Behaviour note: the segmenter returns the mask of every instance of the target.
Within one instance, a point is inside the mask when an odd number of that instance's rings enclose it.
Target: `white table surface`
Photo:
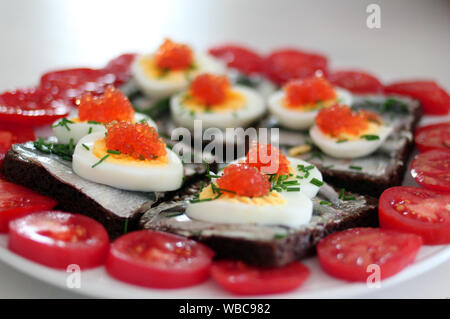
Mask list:
[[[16,87],[34,85],[43,71],[72,66],[102,66],[109,59],[123,52],[147,52],[158,46],[164,36],[186,42],[200,49],[227,41],[244,43],[267,53],[271,48],[290,45],[325,53],[330,59],[332,68],[361,68],[369,70],[385,81],[408,78],[433,78],[449,91],[450,85],[450,1],[442,0],[425,1],[411,0],[381,1],[349,0],[334,1],[231,0],[216,1],[206,0],[153,1],[75,0],[0,0],[0,90]],[[438,267],[409,281],[383,291],[374,290],[363,297],[376,298],[450,298],[450,260]],[[55,288],[20,273],[0,262],[0,298],[78,298],[78,294]],[[381,29],[367,29],[366,24],[366,5],[377,2],[381,8]]]

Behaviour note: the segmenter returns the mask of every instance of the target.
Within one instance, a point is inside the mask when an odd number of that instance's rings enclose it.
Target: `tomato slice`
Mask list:
[[[380,279],[385,279],[397,273],[413,262],[419,249],[422,244],[422,240],[420,236],[376,228],[354,228],[331,234],[321,240],[317,246],[317,253],[321,267],[329,274],[335,277],[350,281],[366,281],[373,272],[369,265],[379,265],[380,274]]]
[[[415,142],[420,151],[422,152],[434,149],[450,149],[450,121],[445,123],[440,123],[432,125],[425,126],[418,128],[415,132]]]
[[[388,94],[396,94],[405,95],[420,100],[424,113],[434,115],[446,115],[450,110],[450,98],[446,91],[435,82],[431,81],[412,81],[408,82],[398,82],[385,86],[384,92]]]
[[[450,193],[439,192],[420,188],[412,187],[401,186],[390,188],[384,191],[380,197],[379,208],[379,216],[380,226],[385,229],[390,229],[417,234],[421,236],[425,244],[433,245],[438,244],[446,244],[450,243],[450,211],[449,207],[450,199]]]
[[[0,178],[0,233],[4,233],[8,231],[8,223],[12,220],[32,212],[51,209],[57,205],[57,202],[53,199],[39,194],[29,189],[19,185],[8,182]]]
[[[263,62],[263,58],[259,54],[252,50],[246,47],[242,46],[229,44],[230,45],[223,45],[214,47],[209,49],[209,53],[214,56],[226,62],[228,67],[234,68],[238,70],[247,75],[256,74],[262,72]]]
[[[326,77],[327,73],[327,59],[321,55],[312,53],[308,53],[294,49],[283,49],[272,52],[264,61],[264,72],[268,78],[280,86],[291,79],[311,77],[316,74],[317,71],[321,71]]]
[[[46,92],[56,99],[60,99],[75,106],[76,98],[80,97],[83,93],[89,92],[93,94],[100,94],[104,92],[105,87],[115,82],[116,78],[114,74],[103,71],[105,70],[85,68],[77,68],[73,69],[67,69],[49,72],[43,75],[40,80],[40,87]]]
[[[133,53],[126,53],[128,54],[123,54],[113,59],[106,65],[104,69],[103,69],[105,73],[110,73],[114,75],[115,79],[114,85],[119,86],[123,84],[128,81],[131,77],[131,66],[137,55]]]
[[[0,123],[0,166],[6,154],[10,148],[12,144],[35,140],[35,137],[33,128],[17,125],[8,124],[4,123]]]
[[[107,232],[101,224],[88,217],[80,215],[57,211],[46,211],[44,212],[38,212],[15,220],[10,223],[9,236],[9,242],[8,246],[10,250],[26,258],[36,262],[53,268],[66,269],[68,265],[75,264],[82,269],[92,268],[103,264],[107,254],[109,246],[109,240]]]
[[[69,113],[70,109],[67,105],[60,100],[56,100],[46,92],[38,88],[33,88],[29,89],[21,89],[0,93],[0,122],[5,123],[13,123],[28,126],[38,126],[52,123],[59,118],[66,116]]]
[[[334,85],[348,90],[353,93],[360,94],[379,93],[383,91],[383,86],[379,80],[374,76],[366,72],[357,70],[345,70],[341,71],[336,71],[331,73],[328,77],[329,81]]]
[[[291,263],[285,266],[277,268],[259,268],[247,265],[241,262],[237,261],[222,260],[214,263],[211,269],[211,275],[216,282],[225,289],[232,293],[243,295],[255,295],[279,293],[290,291],[295,289],[304,283],[310,274],[310,270],[304,265],[297,261]]]
[[[431,150],[417,155],[411,163],[411,174],[416,181],[423,187],[436,190],[446,191],[450,191],[450,149],[437,149],[435,150]]]
[[[118,279],[126,282],[141,286],[157,288],[173,288],[190,286],[203,282],[209,277],[209,271],[214,253],[211,249],[201,244],[183,237],[161,232],[144,230],[129,233],[119,238],[113,243],[108,256],[106,264],[106,268],[109,274]]]
[[[6,154],[10,148],[12,144],[12,140],[13,138],[12,133],[8,131],[0,130],[0,168],[2,163],[2,162],[5,157]]]

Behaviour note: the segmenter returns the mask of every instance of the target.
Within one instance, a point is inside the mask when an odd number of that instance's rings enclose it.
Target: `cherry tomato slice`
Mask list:
[[[131,66],[137,55],[136,54],[126,53],[128,54],[123,54],[113,59],[106,65],[104,69],[103,69],[105,73],[111,73],[115,75],[115,80],[114,85],[119,86],[127,82],[131,77]]]
[[[327,73],[327,60],[324,56],[312,53],[308,53],[294,49],[284,49],[272,52],[264,61],[264,72],[268,78],[280,86],[291,79],[304,78],[313,76],[317,71],[321,71],[326,77]]]
[[[106,86],[114,83],[116,79],[115,75],[111,73],[107,73],[103,70],[92,69],[88,68],[77,68],[75,69],[68,69],[49,72],[42,76],[40,82],[40,87],[46,92],[56,99],[60,99],[75,106],[76,98],[80,97],[83,93],[90,92],[93,94],[102,94]]]
[[[238,261],[221,260],[214,263],[211,269],[211,275],[216,282],[225,289],[232,293],[243,295],[255,295],[279,293],[290,291],[299,287],[310,276],[310,271],[306,266],[301,263],[296,261],[282,267],[276,268],[259,268],[247,265]]]
[[[66,269],[68,265],[74,264],[78,265],[81,269],[86,269],[96,267],[104,263],[109,247],[109,240],[107,232],[101,224],[88,217],[80,215],[56,211],[47,211],[43,212],[38,212],[15,220],[10,223],[9,236],[9,242],[8,246],[10,250],[26,258],[36,262],[53,268]]]
[[[109,274],[118,279],[136,285],[157,288],[173,288],[191,286],[205,281],[209,276],[209,271],[214,253],[211,249],[201,244],[183,237],[161,232],[144,230],[129,233],[119,238],[113,243],[108,256],[106,264],[106,268]]]
[[[422,152],[435,149],[450,149],[450,121],[445,123],[440,123],[421,127],[416,130],[414,139],[418,149]]]
[[[380,226],[384,229],[389,229],[412,233],[416,234],[421,236],[425,244],[431,245],[440,244],[446,244],[450,243],[450,211],[448,206],[450,202],[450,193],[446,193],[413,187],[400,186],[390,188],[384,191],[380,197],[379,206],[379,216]]]
[[[33,88],[29,89],[20,89],[12,91],[8,91],[0,94],[0,122],[5,123],[13,123],[28,126],[36,126],[49,124],[60,118],[65,116],[69,113],[70,109],[66,104],[59,100],[56,100],[46,92],[38,88]]]
[[[12,144],[35,140],[35,137],[33,128],[23,126],[4,123],[0,123],[0,166],[6,154],[10,148]]]
[[[328,78],[331,83],[336,86],[346,89],[355,94],[360,94],[379,93],[383,91],[383,86],[379,80],[374,76],[370,74],[363,71],[355,70],[348,70],[346,71],[339,71],[331,72]]]
[[[394,231],[375,228],[354,228],[331,234],[321,240],[317,246],[317,253],[321,267],[329,274],[335,277],[350,281],[366,281],[374,272],[371,265],[375,265],[379,267],[380,275],[379,279],[385,279],[397,273],[413,262],[422,243],[421,237],[413,234],[407,234]]]
[[[435,82],[431,81],[412,81],[408,82],[396,82],[384,87],[385,94],[396,94],[405,95],[420,100],[424,113],[434,115],[446,115],[450,110],[450,98],[446,91]]]
[[[227,45],[217,46],[209,49],[209,53],[214,56],[226,62],[228,67],[234,68],[238,70],[247,75],[253,74],[257,74],[262,72],[263,62],[263,58],[259,54],[252,50],[243,46],[235,45]]]
[[[411,163],[411,174],[416,181],[423,187],[436,190],[446,191],[450,191],[450,150],[440,149],[432,150],[417,155]]]

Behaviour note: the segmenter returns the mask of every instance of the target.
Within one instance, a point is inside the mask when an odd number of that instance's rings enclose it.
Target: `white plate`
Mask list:
[[[114,279],[107,274],[104,267],[100,267],[90,270],[81,272],[80,288],[68,288],[67,283],[70,273],[60,270],[55,270],[30,261],[11,252],[7,248],[7,235],[0,235],[0,260],[20,271],[39,280],[70,291],[88,296],[106,298],[162,298],[166,299],[173,298],[184,299],[188,298],[231,298],[235,297],[222,289],[211,280],[193,287],[181,289],[147,289],[123,283]],[[351,283],[333,278],[322,271],[318,262],[317,258],[309,258],[303,262],[311,269],[311,275],[302,287],[288,293],[273,295],[266,295],[262,298],[339,298],[359,296],[377,289],[384,289],[393,285],[412,278],[431,269],[450,258],[450,245],[442,246],[425,246],[421,248],[415,262],[398,274],[382,282],[380,288],[370,288],[364,283]]]

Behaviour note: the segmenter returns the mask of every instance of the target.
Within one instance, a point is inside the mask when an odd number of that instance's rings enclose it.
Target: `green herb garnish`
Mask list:
[[[316,178],[314,178],[310,180],[310,183],[316,186],[321,187],[324,183]]]
[[[342,188],[339,193],[338,199],[339,198],[340,199],[344,196],[345,190],[345,188]]]
[[[124,233],[125,235],[128,231],[128,225],[129,219],[127,218],[125,219],[124,228]]]
[[[355,170],[362,170],[362,167],[358,166],[354,166],[350,165],[349,168]]]
[[[122,153],[120,151],[114,150],[107,150],[107,153],[116,155],[120,155]]]
[[[343,199],[346,200],[354,200],[357,198],[355,196],[351,195],[346,195],[348,196],[344,196]]]
[[[328,201],[324,200],[322,200],[321,202],[320,200],[320,205],[323,205],[332,206],[332,203]]]
[[[281,239],[286,238],[286,235],[284,234],[275,234],[274,237],[274,239]]]
[[[73,124],[74,122],[70,120],[66,119],[68,118],[63,118],[56,124],[51,126],[51,128],[54,128],[60,126],[65,127],[67,131],[69,131],[71,130],[69,126],[67,125],[69,124]]]
[[[91,134],[93,129],[91,128],[93,127],[89,127],[88,134]]]
[[[337,141],[335,142],[337,143],[343,143],[348,141],[348,139],[341,139]]]
[[[100,164],[110,156],[111,155],[106,154],[108,155],[106,155],[99,160],[99,161],[90,167],[94,168]]]
[[[54,154],[60,157],[65,160],[70,161],[72,161],[73,152],[74,148],[73,145],[73,139],[72,142],[72,146],[69,145],[71,144],[61,144],[46,142],[43,138],[39,138],[38,140],[33,143],[34,147],[39,151],[46,154]]]
[[[103,124],[97,121],[87,121],[88,124],[101,125]]]
[[[365,139],[369,141],[374,140],[378,140],[380,139],[378,135],[365,134],[367,135],[363,135],[362,134],[361,139]]]
[[[82,145],[85,149],[89,151],[90,149],[88,146],[83,143]]]

